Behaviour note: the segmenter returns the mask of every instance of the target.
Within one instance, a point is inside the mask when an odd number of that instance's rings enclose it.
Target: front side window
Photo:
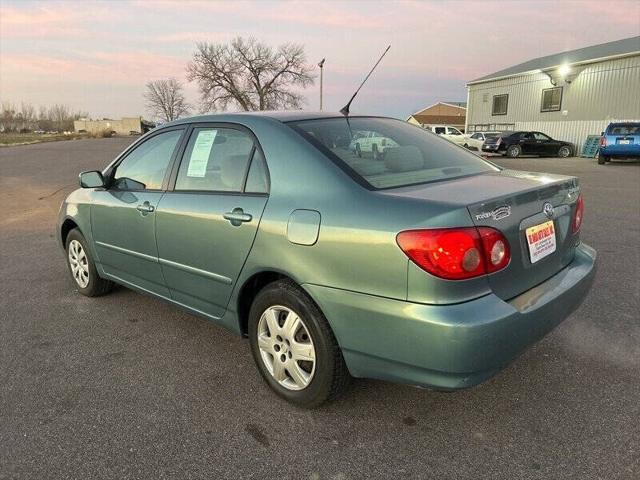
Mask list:
[[[562,95],[563,87],[556,87],[554,88],[545,89],[542,91],[541,112],[546,112],[561,111]]]
[[[483,139],[482,134],[478,133],[476,133],[471,136],[472,139],[481,140]]]
[[[341,117],[299,121],[287,123],[295,130],[348,173],[358,182],[366,187],[376,189],[392,188],[441,180],[499,170],[474,154],[446,140],[435,136],[418,127],[394,119],[357,117],[348,118]],[[373,131],[386,140],[384,145],[377,148],[362,148],[354,137],[357,131]]]
[[[441,134],[445,134],[446,132],[446,128],[444,127],[435,127],[435,128],[434,132],[439,135]]]
[[[124,160],[116,167],[113,177],[113,188],[121,190],[157,190],[162,188],[162,184],[170,161],[181,137],[183,130],[174,130],[153,136],[138,146],[126,156]]]
[[[207,127],[194,129],[190,137],[180,165],[174,190],[220,191],[241,192],[254,147],[253,139],[247,133],[229,128],[212,128]]]
[[[506,115],[508,107],[508,94],[504,94],[500,95],[493,95],[492,115]]]
[[[462,133],[458,130],[456,128],[450,127],[449,128],[449,134],[454,135],[462,135]]]

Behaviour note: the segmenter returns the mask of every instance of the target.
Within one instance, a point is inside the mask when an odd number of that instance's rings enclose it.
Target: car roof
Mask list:
[[[336,118],[344,118],[343,114],[339,112],[319,112],[296,110],[291,111],[261,111],[211,114],[197,116],[187,117],[167,123],[161,125],[163,127],[187,123],[211,122],[237,120],[241,122],[245,119],[250,118],[266,118],[275,120],[284,123],[297,121]],[[350,114],[348,118],[365,117],[373,117],[365,115],[354,115]],[[381,116],[378,118],[387,118]]]

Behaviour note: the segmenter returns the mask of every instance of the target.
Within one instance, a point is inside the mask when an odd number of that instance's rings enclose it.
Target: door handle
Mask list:
[[[240,226],[244,222],[250,222],[252,219],[252,215],[245,213],[242,208],[234,208],[233,211],[224,213],[222,217],[229,221],[233,226]]]
[[[137,206],[136,209],[144,215],[145,214],[153,212],[155,210],[154,206],[150,205],[148,201],[146,201],[142,204]]]

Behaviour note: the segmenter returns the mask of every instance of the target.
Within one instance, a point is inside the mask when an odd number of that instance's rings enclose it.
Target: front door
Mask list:
[[[223,316],[236,281],[252,246],[262,214],[268,198],[268,178],[265,159],[249,131],[230,127],[202,126],[192,131],[176,176],[174,188],[169,190],[160,201],[156,214],[156,232],[159,260],[165,280],[175,301],[213,317],[219,318]]]
[[[168,297],[168,290],[165,285],[159,264],[155,235],[156,209],[164,192],[163,186],[169,165],[185,129],[177,129],[162,132],[147,139],[131,150],[110,174],[109,188],[94,193],[91,209],[92,234],[97,254],[105,273],[118,279],[146,290]]]

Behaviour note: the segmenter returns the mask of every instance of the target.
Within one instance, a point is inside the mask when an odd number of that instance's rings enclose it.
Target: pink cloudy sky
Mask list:
[[[64,103],[78,110],[89,111],[95,118],[145,114],[142,94],[146,81],[171,76],[184,80],[186,65],[197,41],[225,42],[236,36],[253,36],[274,46],[286,42],[304,43],[311,64],[325,57],[325,109],[338,110],[388,43],[393,47],[354,105],[354,111],[403,117],[438,100],[466,100],[465,82],[500,69],[536,57],[640,34],[640,2],[623,0],[575,1],[468,1],[344,2],[332,1],[250,2],[178,1],[46,2],[0,0],[0,100],[41,104]],[[318,108],[318,84],[306,90],[308,110]],[[191,83],[186,90],[190,101],[197,103],[197,87]]]

